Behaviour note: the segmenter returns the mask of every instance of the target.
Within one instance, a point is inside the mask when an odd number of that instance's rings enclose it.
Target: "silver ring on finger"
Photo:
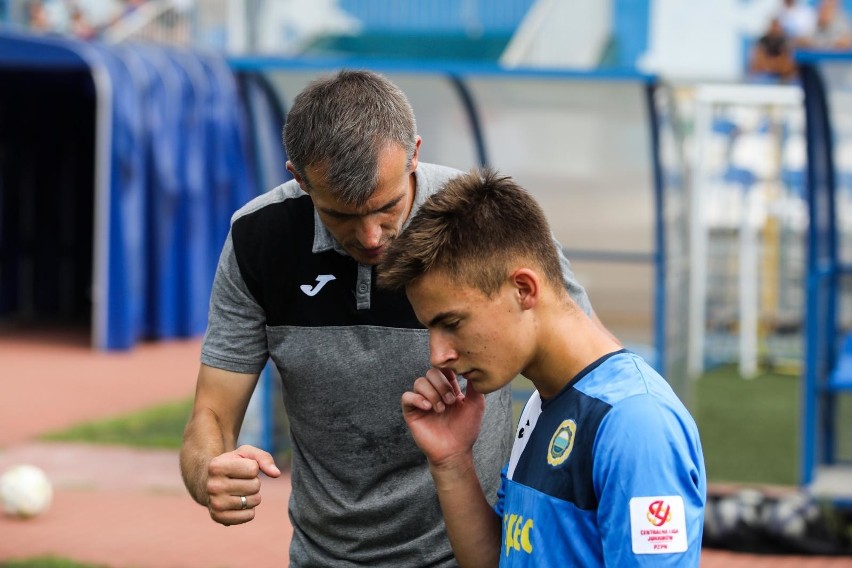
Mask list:
[[[248,506],[246,496],[240,496],[241,504],[241,509],[244,510],[248,508]]]

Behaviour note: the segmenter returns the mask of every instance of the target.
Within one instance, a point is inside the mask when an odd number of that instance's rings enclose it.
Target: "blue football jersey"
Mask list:
[[[605,356],[583,370],[557,396],[543,401],[537,392],[531,396],[521,416],[509,464],[505,468],[495,511],[503,520],[503,539],[500,566],[525,567],[568,566],[699,566],[706,492],[706,476],[697,425],[665,380],[640,357],[623,349]]]

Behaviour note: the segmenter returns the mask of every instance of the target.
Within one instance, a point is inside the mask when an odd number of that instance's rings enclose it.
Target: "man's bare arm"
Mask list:
[[[193,410],[185,430],[180,456],[180,465],[184,483],[193,499],[208,508],[213,519],[222,524],[236,524],[250,521],[254,516],[254,509],[260,502],[260,481],[257,474],[261,471],[276,478],[280,473],[269,453],[250,446],[236,447],[239,432],[253,391],[260,375],[235,373],[202,365],[199,373]]]

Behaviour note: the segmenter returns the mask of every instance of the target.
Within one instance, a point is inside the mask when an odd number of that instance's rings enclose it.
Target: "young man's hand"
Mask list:
[[[401,403],[405,420],[416,442],[433,466],[442,466],[457,457],[470,453],[479,433],[485,402],[484,396],[476,391],[472,385],[468,382],[466,394],[462,392],[457,378],[453,370],[432,368],[426,374],[415,381],[413,390],[403,394]]]

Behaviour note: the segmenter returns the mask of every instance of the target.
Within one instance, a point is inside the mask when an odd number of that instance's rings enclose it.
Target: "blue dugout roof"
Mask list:
[[[236,79],[223,57],[158,46],[111,46],[46,36],[35,36],[5,32],[0,33],[0,66],[5,88],[0,94],[0,106],[13,101],[19,108],[7,111],[28,116],[27,127],[44,133],[33,138],[35,146],[52,137],[68,137],[71,149],[78,131],[63,131],[62,124],[51,123],[35,108],[39,103],[72,115],[81,110],[70,105],[95,105],[95,136],[89,159],[76,160],[78,168],[93,167],[94,188],[68,185],[66,191],[94,191],[94,225],[77,230],[93,231],[93,253],[90,286],[92,345],[102,349],[127,349],[140,340],[196,336],[205,330],[210,289],[220,250],[229,227],[230,214],[258,192],[251,178],[247,140]],[[11,166],[3,175],[18,176],[0,183],[0,191],[43,194],[36,203],[40,209],[58,207],[49,184],[68,183],[59,172],[50,171],[62,156],[39,156],[40,148],[22,148],[14,133],[0,131],[0,144],[11,156],[24,155],[48,175],[35,184]],[[26,279],[18,279],[27,260],[7,241],[0,283],[0,308],[14,314],[16,298],[26,294]],[[33,238],[38,242],[28,251],[58,248],[52,228],[41,228]],[[70,70],[78,73],[59,84],[33,81],[33,77],[61,75]],[[34,282],[33,296],[45,296],[38,288],[54,286],[49,275]],[[65,89],[94,96],[64,97]],[[6,230],[3,237],[14,242],[17,234]],[[6,211],[8,221],[16,212]]]
[[[0,36],[0,66],[9,69],[15,68],[57,70],[86,70],[91,67],[83,53],[90,51],[85,44],[52,37],[37,37],[5,31]]]

